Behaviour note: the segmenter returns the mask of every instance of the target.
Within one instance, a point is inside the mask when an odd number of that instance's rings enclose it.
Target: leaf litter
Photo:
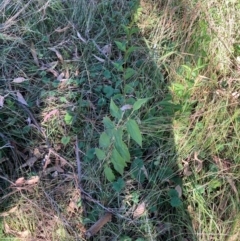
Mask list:
[[[27,81],[25,80],[28,80],[23,77],[16,77],[18,78],[14,78],[12,82],[15,83],[21,83]]]

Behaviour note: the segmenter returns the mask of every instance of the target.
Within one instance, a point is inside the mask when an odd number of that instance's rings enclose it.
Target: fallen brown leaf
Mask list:
[[[192,172],[188,169],[190,169],[189,164],[187,161],[183,160],[182,161],[184,165],[183,166],[183,175],[188,177],[188,176],[192,175]]]
[[[47,122],[52,116],[55,116],[59,114],[59,110],[57,109],[55,109],[51,111],[44,116],[43,123]]]
[[[62,62],[64,61],[62,56],[60,52],[54,47],[50,48],[47,48],[50,50],[54,52],[56,53],[54,54],[56,54],[58,59]]]
[[[44,160],[44,164],[43,169],[44,171],[51,162],[51,159],[50,159],[49,155],[45,155]]]
[[[36,50],[34,45],[32,41],[31,44],[30,50],[33,57],[34,61],[37,66],[39,66],[39,60],[38,59]]]
[[[80,40],[84,43],[88,43],[87,42],[81,35],[77,30],[77,35]]]
[[[15,83],[21,83],[27,80],[28,79],[26,79],[22,77],[17,77],[19,78],[14,78],[12,82]]]
[[[23,177],[18,178],[15,182],[15,185],[19,187],[24,185],[25,183],[25,178]]]
[[[62,28],[58,27],[59,28],[55,29],[55,32],[61,33],[66,31],[71,25],[69,23],[67,26]]]
[[[127,110],[132,109],[133,105],[127,104],[125,105],[123,105],[120,109],[123,111]]]
[[[144,214],[146,210],[146,206],[145,202],[143,202],[139,204],[133,213],[133,218],[136,219],[140,217]]]
[[[106,45],[102,48],[102,53],[107,56],[109,56],[111,53],[112,45],[110,44]]]
[[[32,185],[38,183],[40,179],[39,176],[32,176],[30,179],[25,181],[25,184],[28,185]]]
[[[182,189],[180,185],[177,185],[175,188],[175,189],[178,193],[179,198],[181,198],[182,194]]]
[[[30,158],[26,161],[27,162],[19,167],[21,168],[26,167],[27,166],[32,167],[37,160],[37,157],[34,156]]]
[[[46,71],[53,74],[55,78],[56,76],[56,79],[59,75],[59,74],[56,70],[52,69],[47,69]]]
[[[98,61],[103,63],[104,61],[105,63],[105,60],[93,54],[93,55]]]
[[[203,167],[203,161],[198,158],[198,152],[195,152],[194,155],[194,160],[196,161],[197,165],[196,170],[198,174],[202,169]]]
[[[41,158],[42,156],[41,152],[40,152],[39,148],[36,147],[36,149],[35,147],[33,153],[36,158]]]
[[[228,176],[226,176],[227,181],[231,187],[234,192],[236,196],[236,198],[238,201],[239,204],[239,193],[236,186],[234,181],[232,177]]]
[[[21,93],[18,91],[17,92],[17,100],[21,103],[27,106],[28,106],[28,105]]]
[[[63,71],[62,74],[61,72],[57,78],[58,81],[62,81],[65,76],[65,73]]]
[[[5,97],[0,95],[0,107],[1,109],[4,105],[4,99]]]
[[[46,64],[43,64],[40,69],[41,70],[53,69],[58,65],[58,61],[54,61]]]
[[[18,206],[14,206],[16,207],[11,208],[9,211],[0,213],[0,217],[6,217],[15,212],[16,210],[17,212]]]

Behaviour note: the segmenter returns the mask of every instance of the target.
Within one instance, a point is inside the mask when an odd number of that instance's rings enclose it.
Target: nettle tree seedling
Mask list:
[[[104,162],[104,172],[106,177],[108,181],[112,182],[116,179],[116,175],[119,174],[122,176],[124,172],[124,168],[131,162],[131,158],[128,145],[126,144],[129,136],[142,148],[142,135],[137,122],[132,117],[135,112],[151,98],[137,99],[133,105],[125,105],[120,108],[116,105],[111,98],[110,105],[110,112],[112,120],[107,116],[103,118],[104,130],[101,134],[99,140],[99,148],[95,148],[95,153],[98,159]],[[126,110],[131,110],[128,116],[125,117]]]

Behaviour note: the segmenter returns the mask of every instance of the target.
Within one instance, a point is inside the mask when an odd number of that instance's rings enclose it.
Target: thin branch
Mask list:
[[[76,158],[77,163],[78,179],[78,186],[81,187],[82,172],[81,167],[80,157],[79,152],[78,142],[78,138],[76,135],[76,142],[75,146]]]

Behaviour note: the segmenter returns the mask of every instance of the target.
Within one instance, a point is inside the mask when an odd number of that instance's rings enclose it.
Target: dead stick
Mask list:
[[[81,165],[79,153],[78,142],[78,138],[76,135],[76,142],[75,146],[76,145],[75,149],[76,155],[77,166],[78,174],[78,184],[80,188],[81,186],[81,176],[82,178],[81,171]]]
[[[112,214],[108,212],[109,213],[105,213],[105,215],[101,217],[98,221],[89,228],[86,233],[86,237],[89,238],[95,235],[107,222],[111,221],[112,215]]]

